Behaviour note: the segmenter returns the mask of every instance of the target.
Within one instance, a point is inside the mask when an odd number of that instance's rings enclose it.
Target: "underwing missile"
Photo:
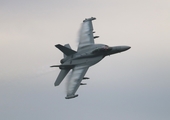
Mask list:
[[[85,77],[82,78],[85,79],[89,79],[91,78]]]
[[[80,85],[88,85],[85,83],[80,83]]]

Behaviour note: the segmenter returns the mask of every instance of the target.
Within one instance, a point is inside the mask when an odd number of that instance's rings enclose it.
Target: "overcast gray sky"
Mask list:
[[[123,120],[170,120],[170,0],[99,0],[101,1],[93,0],[32,0],[1,0],[0,3],[0,92],[0,120],[69,120]],[[69,100],[65,100],[65,85],[64,81],[59,87],[54,87],[54,82],[59,72],[59,69],[50,69],[49,65],[58,64],[63,54],[53,46],[58,43],[63,44],[69,43],[76,51],[77,43],[77,36],[80,25],[83,20],[89,17],[96,17],[97,21],[93,21],[95,35],[100,35],[100,39],[96,39],[96,43],[103,43],[110,46],[123,45],[127,45],[133,47],[125,52],[107,57],[96,65],[90,68],[86,75],[91,80],[87,80],[87,86],[80,87],[78,91],[79,97]]]

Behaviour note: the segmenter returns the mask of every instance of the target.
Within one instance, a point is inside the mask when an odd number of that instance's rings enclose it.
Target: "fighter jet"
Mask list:
[[[77,51],[76,51],[72,49],[71,48],[69,44],[65,44],[64,46],[59,44],[55,45],[55,47],[59,49],[64,54],[64,58],[60,60],[61,65],[54,65],[50,67],[59,67],[61,70],[54,84],[56,86],[60,85],[60,84],[71,69],[71,74],[67,84],[67,95],[65,98],[67,99],[74,98],[78,96],[78,94],[75,94],[78,89],[80,85],[86,85],[86,83],[80,83],[85,79],[89,79],[88,77],[84,77],[89,67],[97,63],[107,56],[118,53],[123,52],[131,48],[132,47],[126,46],[115,46],[111,47],[107,45],[103,44],[95,44],[94,39],[98,38],[100,36],[94,36],[92,21],[96,19],[97,18],[92,17],[90,18],[84,19],[79,32],[79,42]]]

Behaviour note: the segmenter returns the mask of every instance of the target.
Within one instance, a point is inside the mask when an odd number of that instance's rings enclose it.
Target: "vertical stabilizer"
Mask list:
[[[70,49],[71,49],[70,45],[69,44],[65,44],[64,46]]]
[[[70,49],[71,49],[70,45],[69,44],[65,44],[64,46]],[[68,56],[63,53],[63,56],[64,58]]]
[[[63,46],[59,44],[55,45],[55,47],[56,47],[61,51],[62,51],[65,57],[68,56],[72,55],[78,52],[75,52],[77,51],[72,50],[69,44],[67,44],[64,46]]]

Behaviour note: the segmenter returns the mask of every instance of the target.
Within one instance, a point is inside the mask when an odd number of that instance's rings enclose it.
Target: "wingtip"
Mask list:
[[[74,95],[70,95],[65,97],[65,99],[69,99],[73,98],[78,97],[78,94]]]
[[[84,20],[82,21],[85,22],[95,20],[97,19],[94,17],[90,17],[92,18],[87,18]]]

